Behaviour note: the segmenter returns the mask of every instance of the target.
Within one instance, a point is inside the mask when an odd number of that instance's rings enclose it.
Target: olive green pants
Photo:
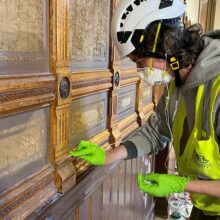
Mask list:
[[[203,212],[195,207],[193,207],[193,209],[191,213],[190,220],[220,220],[220,216],[207,216],[203,214]]]

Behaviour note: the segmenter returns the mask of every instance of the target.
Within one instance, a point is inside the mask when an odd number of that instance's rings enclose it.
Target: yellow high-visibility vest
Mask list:
[[[183,97],[180,99],[176,113],[174,117],[172,129],[173,133],[173,142],[174,148],[176,155],[178,171],[180,175],[188,176],[192,179],[201,179],[201,177],[208,180],[220,180],[220,161],[219,146],[215,139],[215,133],[213,123],[213,114],[214,104],[218,94],[220,90],[220,76],[215,79],[213,83],[210,95],[210,108],[206,110],[209,111],[209,118],[210,134],[208,138],[203,138],[203,134],[206,132],[202,130],[202,124],[204,96],[204,86],[203,84],[199,86],[196,98],[195,109],[195,120],[194,127],[186,144],[184,151],[180,157],[179,151],[180,149],[180,141],[183,133],[183,129],[184,121],[186,118],[186,108]],[[192,202],[195,207],[202,210],[205,215],[220,215],[220,198],[216,198],[214,197],[201,194],[191,193]],[[174,82],[171,83],[169,90],[170,95],[172,94],[175,88]]]

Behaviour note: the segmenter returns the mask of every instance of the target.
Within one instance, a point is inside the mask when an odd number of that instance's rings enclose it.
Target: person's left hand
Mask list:
[[[159,174],[155,173],[142,175],[140,172],[137,177],[138,185],[139,189],[144,192],[156,197],[166,197],[173,193],[177,193],[184,192],[185,189],[189,180],[189,177],[175,175],[167,174]]]

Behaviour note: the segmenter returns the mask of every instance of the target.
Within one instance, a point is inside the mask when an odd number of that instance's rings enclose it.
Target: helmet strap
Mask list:
[[[183,83],[180,76],[179,69],[180,69],[179,62],[176,57],[172,56],[170,57],[169,57],[168,61],[172,70],[173,70],[175,78],[175,83],[176,87],[180,87]]]
[[[161,24],[162,23],[161,20],[158,24],[156,33],[153,47],[152,51],[153,55],[156,51],[157,44],[158,40],[159,32],[160,34]],[[150,61],[150,71],[152,69],[153,65],[153,59],[151,56]]]
[[[173,70],[175,77],[175,83],[176,87],[180,87],[183,83],[180,77],[179,68],[180,68],[179,63],[179,62],[176,57],[172,56],[169,56],[168,59],[168,61],[170,65],[172,70]],[[156,33],[154,43],[153,48],[151,53],[153,54],[156,55],[156,49],[159,35],[161,28],[162,21],[161,20],[158,24]],[[153,65],[153,59],[155,58],[151,57],[150,59],[149,72],[151,72]],[[167,58],[167,54],[165,54],[165,62]],[[143,41],[143,39],[140,40]],[[157,56],[153,56],[155,57]]]

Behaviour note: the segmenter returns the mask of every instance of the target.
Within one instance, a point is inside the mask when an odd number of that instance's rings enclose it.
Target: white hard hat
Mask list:
[[[136,49],[137,41],[140,42],[140,38],[147,26],[151,23],[158,20],[163,20],[176,18],[180,16],[184,13],[186,6],[181,0],[122,0],[117,6],[112,18],[111,27],[111,35],[115,46],[121,58],[123,58]]]

